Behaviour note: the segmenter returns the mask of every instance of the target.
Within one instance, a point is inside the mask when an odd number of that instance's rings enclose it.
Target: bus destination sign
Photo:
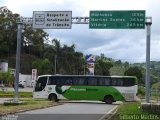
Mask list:
[[[143,10],[138,10],[126,11],[122,10],[124,11],[90,11],[89,28],[92,29],[144,29],[145,27],[145,11]]]

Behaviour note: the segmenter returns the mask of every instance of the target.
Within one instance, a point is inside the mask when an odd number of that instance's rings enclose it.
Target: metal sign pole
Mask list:
[[[147,29],[146,33],[147,31],[146,42],[146,75],[145,88],[146,86],[145,91],[145,99],[148,104],[150,101],[150,33],[151,29],[152,19],[151,17],[146,17],[146,23]]]
[[[57,66],[56,68],[57,60],[57,55],[55,55],[55,76],[57,72],[56,70]]]
[[[14,85],[15,93],[14,102],[18,103],[19,99],[18,101],[19,96],[18,89],[19,78],[20,64],[20,58],[21,44],[21,39],[22,27],[22,23],[20,18],[18,18],[17,23],[17,43],[16,58],[16,73]]]

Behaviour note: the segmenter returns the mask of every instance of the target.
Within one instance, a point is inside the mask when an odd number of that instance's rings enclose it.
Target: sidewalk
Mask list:
[[[14,98],[0,98],[0,104],[3,104],[5,101],[13,99]]]
[[[33,88],[27,87],[25,88],[19,88],[19,91],[22,92],[33,92]],[[6,87],[4,88],[6,92],[6,90],[9,92],[14,91],[14,88],[10,87]],[[0,86],[0,91],[2,91],[2,88]]]

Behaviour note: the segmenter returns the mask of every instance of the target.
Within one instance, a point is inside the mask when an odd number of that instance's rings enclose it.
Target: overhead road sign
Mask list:
[[[49,29],[71,29],[72,23],[72,11],[33,11],[33,22],[32,27],[34,28]]]
[[[145,11],[143,10],[138,10],[126,11],[122,10],[124,11],[90,11],[89,28],[92,29],[144,29],[145,27]]]

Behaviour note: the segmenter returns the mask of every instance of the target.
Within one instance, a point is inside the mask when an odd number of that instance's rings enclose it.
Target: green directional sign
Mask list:
[[[89,26],[90,29],[144,29],[145,27],[145,11],[143,10],[134,10],[130,11],[90,11]]]

